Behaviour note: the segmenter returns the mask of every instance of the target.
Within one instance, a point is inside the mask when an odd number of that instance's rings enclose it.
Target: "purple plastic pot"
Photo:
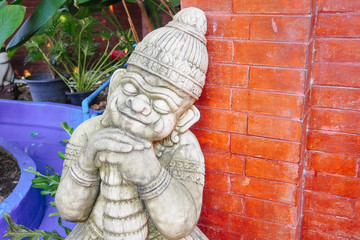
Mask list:
[[[38,171],[44,174],[47,169],[46,165],[51,166],[56,172],[60,174],[62,170],[63,160],[57,154],[58,151],[64,151],[65,147],[61,140],[69,138],[66,132],[60,127],[60,122],[67,122],[69,126],[76,127],[83,122],[83,114],[81,108],[73,105],[65,104],[42,102],[36,102],[9,100],[0,99],[0,137],[5,138],[9,142],[18,147],[25,157],[29,156],[33,159],[37,166]],[[49,213],[55,212],[56,210],[47,203],[44,216],[38,229],[49,231],[56,229],[60,234],[64,235],[64,230],[57,225],[58,217],[48,217]],[[26,200],[33,204],[44,206],[35,199],[37,198],[33,198]],[[37,221],[35,217],[31,217],[28,215],[22,215],[26,220]],[[72,223],[66,223],[64,220],[64,225],[71,228],[75,225]],[[48,202],[54,200],[48,196],[44,199]],[[0,230],[0,237],[3,235],[2,228]],[[29,227],[33,226],[26,223],[25,225]],[[90,113],[95,113],[98,111],[93,111]],[[18,224],[22,221],[18,219]],[[34,189],[32,191],[39,191]],[[31,173],[26,173],[32,175]]]
[[[0,138],[0,149],[1,151],[10,153],[17,161],[21,171],[21,175],[18,183],[11,194],[0,204],[0,236],[2,236],[8,228],[8,226],[3,216],[3,213],[9,213],[14,221],[19,224],[27,226],[32,229],[39,226],[43,218],[45,208],[44,199],[39,190],[31,188],[32,180],[35,176],[34,174],[24,171],[31,166],[36,169],[36,164],[24,151],[2,138]]]

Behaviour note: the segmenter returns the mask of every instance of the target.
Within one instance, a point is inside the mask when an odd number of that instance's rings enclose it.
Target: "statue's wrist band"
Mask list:
[[[74,162],[69,170],[70,175],[73,181],[82,186],[87,187],[95,186],[99,185],[100,180],[99,176],[86,172],[85,171],[81,169],[78,162]]]
[[[166,169],[162,167],[160,173],[153,181],[146,185],[137,187],[140,195],[143,200],[148,200],[154,198],[159,195],[167,188],[170,183],[171,179],[170,175]]]

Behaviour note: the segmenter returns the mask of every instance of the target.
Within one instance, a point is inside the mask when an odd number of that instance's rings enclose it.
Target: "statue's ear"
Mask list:
[[[110,84],[108,92],[108,97],[107,99],[109,103],[110,96],[115,90],[116,88],[120,86],[121,80],[123,76],[126,72],[126,69],[117,69],[113,74],[110,81]]]
[[[177,132],[182,133],[186,132],[190,127],[198,121],[200,117],[200,112],[194,105],[190,108],[182,115],[177,124],[176,129]]]

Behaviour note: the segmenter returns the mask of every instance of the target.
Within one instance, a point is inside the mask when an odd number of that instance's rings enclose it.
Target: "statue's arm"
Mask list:
[[[190,234],[196,226],[201,210],[204,179],[204,158],[198,143],[195,137],[192,133],[188,132],[183,137],[183,144],[177,149],[173,155],[169,166],[166,170],[162,169],[157,179],[150,184],[144,187],[138,187],[140,194],[144,201],[150,216],[157,228],[163,235],[169,239],[180,239]]]
[[[88,168],[84,168],[84,163],[92,163],[94,159],[86,159],[84,152],[85,146],[90,133],[86,131],[89,129],[88,122],[85,122],[76,129],[71,138],[67,146],[65,156],[65,160],[61,178],[55,197],[56,206],[59,213],[62,218],[68,221],[85,221],[88,217],[94,205],[99,193],[99,185],[100,179],[98,175],[98,171],[95,167],[92,169]],[[94,122],[95,119],[90,122]]]

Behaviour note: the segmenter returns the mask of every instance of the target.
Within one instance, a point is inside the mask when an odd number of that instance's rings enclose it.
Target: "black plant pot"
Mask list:
[[[51,73],[42,73],[40,74],[34,74],[30,76],[25,78],[25,82],[29,85],[30,91],[33,101],[40,102],[50,102],[67,103],[67,98],[65,92],[69,90],[67,86],[60,77],[53,79]]]
[[[70,93],[72,92],[66,92],[65,94],[69,96],[71,104],[78,106],[80,106],[82,105],[82,101],[89,96],[95,91],[93,89],[92,91],[80,92]]]

